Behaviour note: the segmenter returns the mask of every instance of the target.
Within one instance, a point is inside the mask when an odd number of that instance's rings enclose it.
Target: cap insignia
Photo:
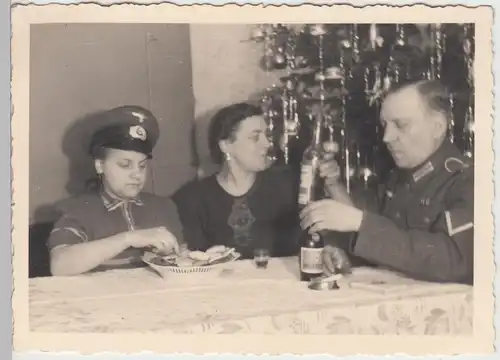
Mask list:
[[[143,123],[145,121],[146,117],[144,114],[137,112],[131,112],[131,113],[134,117],[138,118],[139,123]]]
[[[434,170],[434,167],[431,161],[427,162],[427,163],[414,173],[413,174],[413,178],[414,182],[417,182],[422,178],[430,173]]]
[[[145,141],[147,138],[147,133],[145,129],[141,126],[139,125],[135,125],[137,126],[131,126],[129,130],[129,133],[132,138],[139,139],[143,141]]]

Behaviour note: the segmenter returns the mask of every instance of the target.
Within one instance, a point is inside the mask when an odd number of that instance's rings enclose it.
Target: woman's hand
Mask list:
[[[173,252],[179,253],[179,245],[175,236],[164,227],[158,227],[156,228],[138,230],[127,233],[127,243],[129,247],[142,248],[152,247],[155,252],[163,254],[169,254]]]

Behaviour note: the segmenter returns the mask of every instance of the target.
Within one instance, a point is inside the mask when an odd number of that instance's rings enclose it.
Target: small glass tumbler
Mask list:
[[[269,261],[270,256],[269,251],[268,249],[260,248],[254,250],[254,262],[257,268],[262,269],[263,269],[267,268]]]

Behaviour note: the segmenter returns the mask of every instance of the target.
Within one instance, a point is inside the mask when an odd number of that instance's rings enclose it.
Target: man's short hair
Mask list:
[[[417,91],[422,97],[430,110],[440,112],[446,117],[447,121],[450,121],[452,113],[452,109],[450,101],[450,93],[446,87],[438,80],[422,80],[420,81],[406,82],[390,88],[386,95],[386,97],[408,87],[414,86]]]

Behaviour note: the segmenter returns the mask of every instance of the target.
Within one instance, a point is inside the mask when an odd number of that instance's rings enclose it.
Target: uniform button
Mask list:
[[[427,217],[426,218],[425,216],[424,221],[427,225],[430,221],[431,220]]]
[[[398,211],[395,215],[396,218],[400,218],[401,216],[401,215]]]

